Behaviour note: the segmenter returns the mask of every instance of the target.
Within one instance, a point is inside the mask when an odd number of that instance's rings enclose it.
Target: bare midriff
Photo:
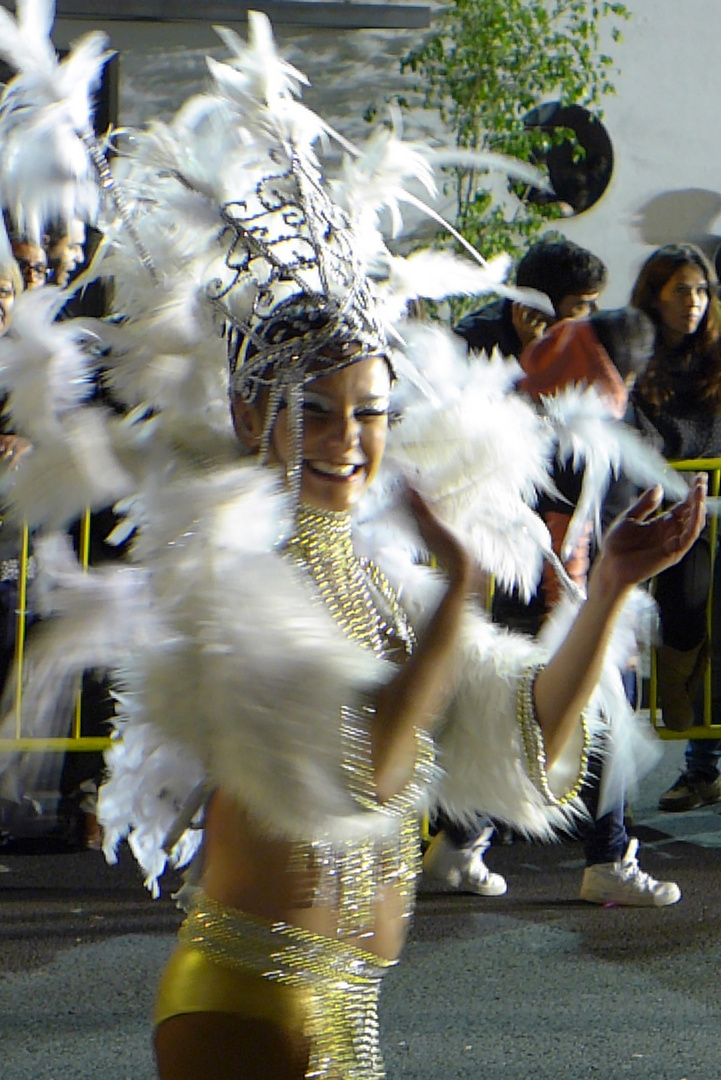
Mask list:
[[[336,940],[343,939],[339,934],[339,911],[335,906],[310,902],[316,888],[313,872],[299,872],[291,867],[294,846],[291,842],[269,838],[235,799],[218,790],[211,799],[206,813],[203,888],[207,895],[224,905],[273,922],[284,922]],[[380,888],[368,934],[345,938],[349,943],[388,960],[395,960],[402,948],[407,928],[406,907],[397,890],[392,885]]]

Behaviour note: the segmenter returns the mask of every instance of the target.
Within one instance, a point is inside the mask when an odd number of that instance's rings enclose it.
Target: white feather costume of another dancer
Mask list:
[[[298,571],[277,557],[293,523],[293,503],[274,471],[240,460],[228,413],[223,328],[250,325],[276,263],[294,267],[287,293],[319,293],[318,267],[304,265],[307,239],[257,201],[263,184],[284,182],[290,159],[301,161],[303,180],[323,189],[314,144],[335,133],[295,99],[301,76],[276,56],[266,19],[255,13],[248,45],[228,30],[221,33],[234,55],[229,65],[209,61],[213,89],[187,103],[170,126],[158,123],[136,136],[114,170],[134,227],[131,236],[110,205],[94,274],[113,277],[119,322],[92,326],[107,348],[107,383],[128,412],[121,418],[80,398],[90,373],[72,324],[54,324],[52,310],[28,293],[16,305],[12,332],[0,340],[0,378],[19,429],[31,433],[35,450],[7,480],[6,493],[17,513],[38,530],[41,613],[48,617],[31,652],[25,699],[36,733],[51,733],[53,691],[83,667],[110,667],[118,680],[117,740],[107,758],[112,773],[99,803],[109,857],[127,835],[155,890],[165,864],[164,844],[183,811],[192,817],[197,793],[218,784],[237,797],[270,832],[292,839],[338,842],[394,828],[381,806],[373,814],[354,801],[343,774],[338,717],[389,677],[389,666],[343,638]],[[363,154],[350,147],[333,192],[336,207],[348,206],[354,263],[373,299],[368,317],[391,341],[402,422],[391,428],[383,480],[359,515],[358,542],[386,568],[412,621],[419,627],[439,596],[440,583],[414,560],[419,541],[395,504],[398,478],[409,475],[452,527],[465,535],[484,569],[529,594],[550,541],[532,507],[537,490],[547,487],[551,441],[562,427],[562,409],[551,423],[511,392],[519,370],[508,361],[468,364],[452,334],[397,319],[411,296],[460,292],[502,291],[499,266],[433,252],[403,260],[391,253],[378,226],[386,211],[397,225],[410,178],[432,183],[427,154],[383,131]],[[459,817],[480,809],[546,837],[576,808],[554,797],[573,787],[581,758],[580,744],[571,745],[546,788],[537,786],[538,754],[525,748],[516,716],[522,675],[549,655],[548,646],[503,632],[469,611],[458,690],[441,738],[440,800]],[[132,563],[83,573],[62,541],[52,534],[85,508],[114,502],[123,515],[120,533],[134,533]],[[237,267],[238,240],[228,243],[242,204],[243,215],[263,214],[265,258],[256,255]],[[604,696],[617,707],[618,672],[609,668],[588,713],[600,718]],[[197,845],[198,831],[175,835],[173,861],[183,864]],[[428,772],[417,787],[419,809],[434,779]],[[621,457],[612,436],[607,438],[609,468]],[[662,463],[644,459],[642,468],[655,480]],[[582,412],[582,396],[568,394],[568,411]],[[42,485],[52,459],[64,464]],[[585,410],[606,431],[594,403]],[[40,0],[20,6],[21,22]]]
[[[3,148],[3,164],[0,182],[0,202],[10,213],[18,228],[39,238],[45,224],[52,220],[94,219],[100,202],[96,171],[85,142],[92,132],[91,94],[99,85],[102,69],[109,58],[106,35],[99,32],[86,35],[60,62],[50,39],[55,5],[47,0],[17,0],[17,20],[0,6],[0,55],[17,73],[4,93],[0,110],[0,143]]]

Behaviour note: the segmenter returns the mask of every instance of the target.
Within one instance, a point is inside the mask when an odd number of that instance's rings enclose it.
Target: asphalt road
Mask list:
[[[505,898],[483,899],[422,888],[412,934],[401,965],[388,975],[382,1006],[385,1056],[390,1080],[487,1080],[721,1080],[721,1000],[718,992],[721,901],[718,860],[721,837],[721,806],[673,816],[657,814],[654,800],[676,775],[681,745],[672,744],[661,767],[647,780],[634,808],[643,868],[681,883],[684,899],[674,907],[659,910],[593,907],[577,900],[582,864],[580,845],[570,840],[550,847],[520,842],[492,847],[488,865],[506,875],[510,888]],[[179,917],[170,898],[150,900],[128,855],[111,869],[97,852],[16,852],[0,851],[0,1058],[0,1080],[151,1080],[154,1076],[148,1021],[157,975],[172,946]]]

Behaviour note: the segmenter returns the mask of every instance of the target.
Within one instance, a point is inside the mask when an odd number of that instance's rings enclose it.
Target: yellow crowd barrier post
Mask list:
[[[651,651],[651,665],[649,691],[649,709],[651,722],[660,737],[667,740],[721,738],[721,723],[713,723],[713,672],[714,668],[713,639],[714,628],[713,623],[714,593],[718,536],[718,518],[715,512],[709,516],[708,534],[711,557],[710,579],[706,610],[707,630],[710,647],[703,680],[704,702],[703,724],[695,725],[687,731],[681,732],[672,731],[664,726],[658,704],[657,673],[657,655],[655,647]],[[721,488],[721,458],[680,459],[671,463],[676,471],[693,473],[704,472],[708,474],[709,482],[708,494],[712,498],[717,499]]]
[[[13,706],[14,710],[14,738],[0,738],[0,752],[58,752],[77,751],[92,752],[106,749],[112,741],[107,736],[82,736],[82,677],[78,678],[70,734],[64,737],[46,737],[24,736],[22,723],[24,670],[26,655],[26,640],[28,605],[28,585],[30,562],[30,540],[29,531],[26,525],[22,530],[18,560],[18,593],[16,613],[16,628],[14,652],[14,671],[16,675]],[[91,514],[87,509],[80,522],[78,558],[83,568],[87,570],[89,563]]]
[[[80,524],[78,557],[83,570],[87,572],[89,564],[90,540],[90,511],[86,509]],[[81,733],[82,727],[82,674],[77,679],[72,730],[72,738],[79,741],[82,737]]]
[[[14,671],[16,675],[14,701],[15,717],[15,729],[16,739],[22,739],[22,700],[25,642],[27,611],[27,590],[29,567],[29,529],[25,524],[22,529],[18,564],[18,594],[15,625]]]

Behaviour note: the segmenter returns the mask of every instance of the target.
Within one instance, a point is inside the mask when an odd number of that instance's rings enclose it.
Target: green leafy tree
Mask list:
[[[630,17],[623,3],[582,0],[452,0],[439,14],[430,37],[401,60],[403,70],[416,76],[416,86],[425,108],[438,110],[461,150],[501,152],[531,162],[542,162],[554,142],[575,140],[574,155],[579,160],[584,152],[568,127],[548,131],[523,122],[533,108],[550,100],[581,105],[599,117],[601,98],[613,92],[613,59],[601,50],[601,36],[607,19],[610,41],[621,41],[620,23]],[[527,199],[516,184],[510,196],[499,203],[486,170],[466,166],[449,169],[449,189],[456,201],[456,224],[462,234],[488,256],[503,250],[517,256],[543,227],[562,212],[552,201],[544,205]]]

